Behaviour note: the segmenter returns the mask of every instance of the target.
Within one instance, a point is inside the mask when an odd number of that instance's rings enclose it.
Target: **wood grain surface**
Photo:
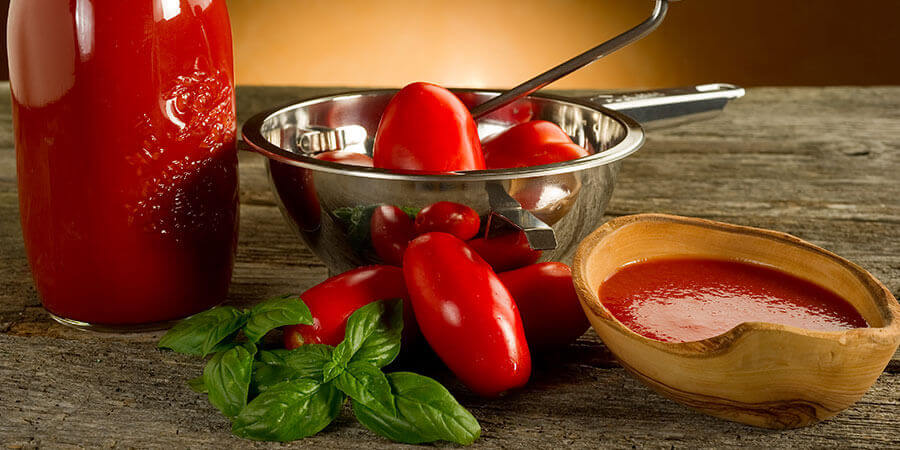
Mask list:
[[[642,212],[660,212],[705,218],[784,231],[810,241],[858,263],[882,281],[897,296],[900,289],[900,87],[870,88],[754,88],[716,119],[650,133],[646,146],[625,162],[608,213],[609,217]],[[230,435],[227,421],[200,395],[194,394],[183,382],[201,373],[201,361],[154,349],[161,332],[133,334],[95,334],[68,329],[53,322],[41,308],[30,278],[19,226],[8,85],[0,86],[0,261],[0,443],[10,448],[105,447],[235,448],[281,446],[241,440]],[[423,370],[443,382],[480,421],[484,430],[477,447],[530,448],[589,447],[836,447],[897,448],[900,444],[900,355],[895,355],[885,372],[860,402],[825,423],[790,431],[763,430],[711,418],[664,399],[639,383],[618,365],[592,331],[573,346],[538,365],[527,388],[501,399],[485,400],[471,395],[433,361]],[[247,153],[241,155],[241,233],[229,304],[248,305],[274,294],[298,292],[326,278],[326,269],[287,228],[268,189],[261,157]],[[291,445],[324,448],[387,447],[393,444],[363,429],[347,411],[320,435]],[[336,89],[244,87],[238,90],[240,120],[271,106]]]

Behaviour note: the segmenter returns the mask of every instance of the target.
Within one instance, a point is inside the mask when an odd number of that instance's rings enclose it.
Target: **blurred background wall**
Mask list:
[[[238,81],[242,83],[365,86],[396,86],[419,80],[460,87],[509,87],[634,25],[648,15],[653,3],[649,0],[267,0],[228,0],[233,22]],[[557,88],[659,87],[723,80],[747,86],[770,85],[900,84],[900,0],[684,0],[672,4],[666,22],[650,37],[553,85]]]
[[[399,86],[416,80],[461,87],[509,87],[621,32],[646,17],[653,3],[646,0],[228,0],[234,32],[237,81],[241,84],[330,86]],[[555,88],[615,88],[674,86],[724,80],[743,85],[853,85],[900,84],[900,0],[685,0],[673,3],[665,23],[650,37],[551,86]],[[0,78],[6,79],[5,29],[1,30],[4,40]],[[7,11],[9,0],[3,0],[2,11]]]

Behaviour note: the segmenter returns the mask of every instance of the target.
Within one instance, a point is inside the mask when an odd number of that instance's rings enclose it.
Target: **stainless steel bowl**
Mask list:
[[[579,242],[603,222],[604,212],[612,194],[621,160],[640,148],[645,139],[640,125],[630,117],[589,100],[540,95],[527,97],[479,121],[479,134],[483,138],[523,121],[541,119],[556,123],[591,154],[587,157],[549,165],[512,169],[463,172],[435,175],[397,173],[388,170],[344,165],[312,158],[302,141],[316,131],[352,127],[363,138],[344,149],[371,154],[374,135],[382,112],[396,90],[369,90],[315,98],[257,114],[243,125],[243,139],[250,147],[268,158],[269,179],[285,218],[333,274],[359,266],[381,262],[368,241],[368,220],[374,205],[395,205],[412,212],[439,201],[450,201],[468,205],[481,215],[484,233],[489,238],[503,233],[524,231],[533,248],[544,250],[541,260],[570,262]],[[658,98],[652,107],[661,112],[659,105],[678,103],[677,95],[672,91],[661,95],[604,97],[603,101],[636,111],[635,100]],[[478,104],[500,93],[492,91],[455,90],[468,105]],[[698,113],[699,97],[680,102],[692,105],[679,114],[667,113],[667,118]],[[721,99],[727,96],[723,92],[736,87],[719,88]]]

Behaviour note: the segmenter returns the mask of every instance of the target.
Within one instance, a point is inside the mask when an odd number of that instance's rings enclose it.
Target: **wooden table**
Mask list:
[[[874,88],[755,88],[716,119],[651,133],[645,147],[626,161],[607,215],[658,212],[695,216],[784,231],[816,243],[864,266],[898,295],[900,288],[900,87]],[[202,362],[153,348],[161,333],[125,335],[85,333],[54,324],[40,307],[25,258],[17,211],[14,153],[7,85],[1,85],[0,119],[0,442],[14,448],[39,446],[234,447],[267,446],[230,436],[228,423],[203,397],[190,391],[184,381],[201,373]],[[663,398],[644,387],[617,365],[592,331],[574,346],[536,369],[528,388],[498,400],[484,400],[470,395],[442,369],[434,372],[480,420],[484,432],[476,446],[509,448],[746,446],[783,447],[857,446],[883,448],[900,446],[900,355],[896,355],[876,384],[859,403],[825,423],[792,431],[761,430],[704,416]],[[230,304],[247,305],[275,294],[302,290],[325,278],[326,269],[286,227],[267,185],[261,156],[241,154],[241,231]],[[318,436],[294,444],[322,447],[388,447],[391,443],[363,429],[347,412]],[[241,118],[272,105],[328,91],[322,89],[245,87],[237,91]]]

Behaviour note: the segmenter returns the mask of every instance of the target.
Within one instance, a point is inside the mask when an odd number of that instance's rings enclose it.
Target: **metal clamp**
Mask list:
[[[531,248],[535,250],[551,250],[556,248],[558,244],[552,227],[539,219],[530,212],[522,207],[520,203],[509,195],[501,183],[491,182],[485,185],[491,209],[487,225],[487,237],[489,238],[506,225],[510,225],[524,232]],[[500,219],[501,223],[497,224],[496,219]]]
[[[324,152],[341,150],[364,143],[367,137],[367,133],[364,127],[357,125],[349,125],[332,129],[324,127],[318,127],[314,129],[304,130],[297,138],[297,146],[304,154],[316,154]]]

